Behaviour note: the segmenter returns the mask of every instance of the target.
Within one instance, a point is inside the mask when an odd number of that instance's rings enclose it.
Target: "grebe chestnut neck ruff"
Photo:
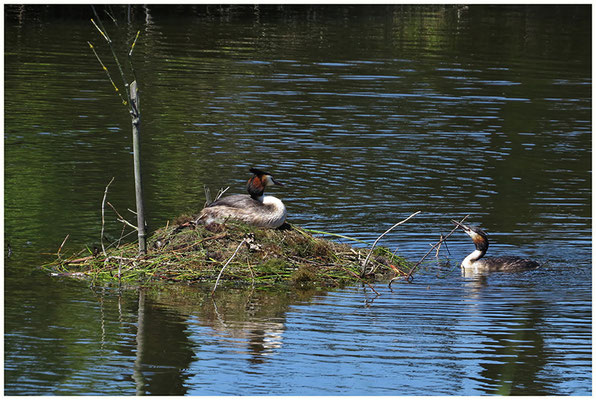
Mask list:
[[[197,223],[208,224],[216,222],[221,223],[228,219],[232,219],[242,221],[254,226],[270,228],[276,228],[282,225],[285,221],[287,213],[286,208],[282,201],[275,197],[263,195],[266,187],[274,185],[284,186],[283,184],[275,180],[270,173],[254,168],[249,169],[254,175],[248,180],[247,187],[248,195],[240,194],[228,196],[218,199],[206,206],[201,212],[196,221]]]

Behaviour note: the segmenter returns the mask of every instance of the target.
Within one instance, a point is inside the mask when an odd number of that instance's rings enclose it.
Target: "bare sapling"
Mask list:
[[[105,66],[92,43],[88,42],[90,47],[109,79],[116,92],[120,96],[122,103],[128,108],[132,123],[133,151],[133,162],[135,185],[135,192],[137,224],[135,228],[138,233],[138,238],[139,254],[146,254],[146,228],[143,197],[141,173],[140,138],[140,126],[141,122],[140,103],[139,93],[135,71],[132,62],[132,54],[140,33],[138,30],[127,54],[129,68],[133,77],[133,81],[129,84],[113,45],[113,43],[103,25],[95,7],[91,6],[97,20],[91,19],[91,21],[100,34],[107,42],[119,71],[124,87],[124,91],[120,90],[112,78],[107,67]],[[102,216],[102,231],[103,229],[103,214]]]

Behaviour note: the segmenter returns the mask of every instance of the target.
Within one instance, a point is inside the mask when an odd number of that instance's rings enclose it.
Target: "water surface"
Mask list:
[[[331,292],[222,290],[212,302],[208,288],[171,286],[145,291],[89,287],[89,283],[50,278],[36,268],[51,259],[67,234],[64,255],[99,245],[101,205],[105,185],[115,176],[108,199],[122,214],[133,208],[130,120],[86,42],[91,40],[115,77],[106,46],[90,23],[87,8],[7,8],[5,34],[5,241],[14,253],[5,262],[5,394],[278,394],[479,395],[484,394],[591,395],[591,9],[587,6],[485,7],[392,6],[374,7],[135,7],[131,26],[117,8],[118,27],[106,23],[114,38],[129,37],[142,30],[134,59],[141,90],[144,179],[149,228],[153,230],[184,212],[197,212],[205,202],[204,187],[242,193],[251,165],[268,169],[287,186],[271,190],[286,203],[291,223],[371,242],[391,225],[418,210],[423,213],[386,236],[381,243],[416,262],[451,224],[450,219],[470,214],[469,221],[483,227],[491,237],[490,254],[517,254],[547,263],[542,270],[520,274],[462,277],[456,265],[474,246],[462,232],[453,236],[441,254],[442,268],[430,262],[411,284],[378,285],[379,297],[359,286]],[[122,227],[110,213],[106,227],[108,240],[119,239]]]

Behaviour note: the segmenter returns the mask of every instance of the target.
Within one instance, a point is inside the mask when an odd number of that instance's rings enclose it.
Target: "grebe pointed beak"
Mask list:
[[[270,175],[269,174],[269,179],[270,177],[271,181],[274,185],[278,185],[283,187],[285,185],[280,182],[276,180]]]

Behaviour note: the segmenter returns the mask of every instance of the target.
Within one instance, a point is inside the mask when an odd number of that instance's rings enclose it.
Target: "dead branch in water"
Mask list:
[[[390,228],[378,237],[373,244],[362,266],[361,276],[364,277],[366,274],[366,267],[369,261],[371,255],[375,247],[381,238],[398,226],[404,223],[421,212],[422,211],[417,211],[409,216],[409,217],[395,224]],[[374,269],[369,272],[371,273],[375,270]]]
[[[432,245],[428,252],[410,269],[409,273],[405,276],[406,281],[411,282],[413,273],[429,254],[435,249],[440,248],[441,244],[445,242],[448,237],[450,237],[464,220],[470,216],[468,214],[460,220],[460,222],[445,236],[441,235],[440,240],[436,244]],[[388,285],[390,289],[393,282],[399,278],[399,276],[395,276],[397,277],[392,278]]]

